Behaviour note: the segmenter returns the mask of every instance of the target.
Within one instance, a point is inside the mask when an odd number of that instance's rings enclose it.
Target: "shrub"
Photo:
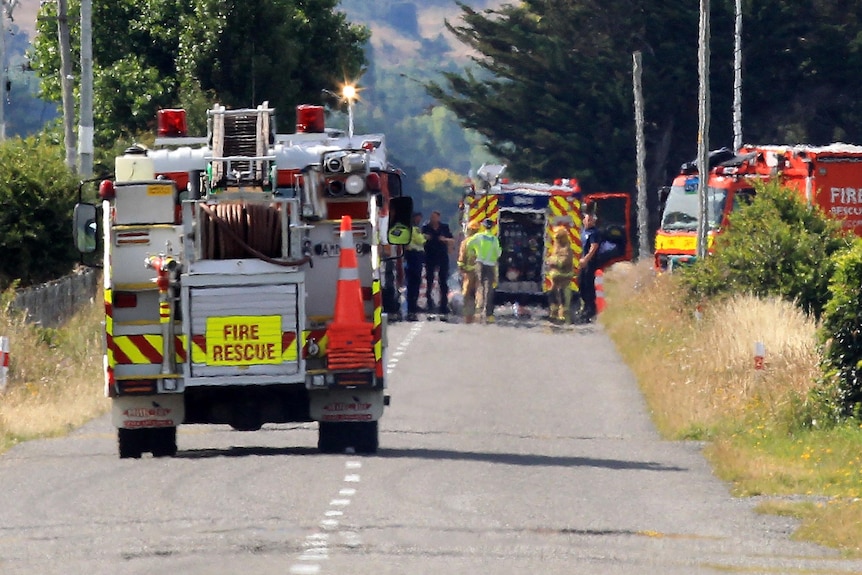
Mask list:
[[[16,279],[24,286],[57,278],[70,271],[78,257],[71,238],[71,219],[77,191],[76,177],[64,165],[62,148],[32,137],[25,139],[11,139],[0,145],[0,163],[3,173],[0,184],[0,291]]]
[[[850,240],[841,232],[839,223],[831,219],[818,208],[808,206],[796,191],[783,187],[777,182],[759,183],[755,185],[757,193],[750,205],[745,205],[732,214],[730,227],[716,239],[715,252],[683,273],[683,281],[692,296],[697,299],[724,294],[749,293],[758,296],[774,295],[794,301],[806,312],[819,318],[829,297],[828,284],[834,265],[832,254],[849,245]]]
[[[858,417],[862,398],[862,318],[862,262],[862,240],[857,239],[850,249],[835,257],[835,273],[829,285],[829,291],[831,298],[826,306],[821,331],[821,338],[823,342],[823,366],[825,374],[826,390],[831,385],[835,387],[843,415],[854,415]]]

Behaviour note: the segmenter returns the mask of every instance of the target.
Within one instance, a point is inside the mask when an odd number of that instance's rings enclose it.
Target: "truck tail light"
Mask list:
[[[113,297],[113,305],[117,308],[133,308],[137,307],[137,294],[133,292],[116,292]]]
[[[154,380],[118,380],[117,385],[119,395],[150,395],[157,392],[156,383]]]
[[[375,173],[370,173],[366,178],[366,185],[368,189],[372,191],[376,191],[380,190],[380,178],[379,174]]]

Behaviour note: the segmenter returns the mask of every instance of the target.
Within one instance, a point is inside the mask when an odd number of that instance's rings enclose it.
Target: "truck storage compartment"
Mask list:
[[[529,293],[542,293],[545,222],[544,213],[520,213],[501,211],[499,237],[502,250],[499,273],[500,273],[497,291],[502,292]]]
[[[190,350],[190,385],[231,384],[230,378],[237,377],[244,383],[286,383],[284,376],[295,376],[300,374],[299,284],[279,284],[226,286],[222,287],[192,287],[187,290],[189,317],[186,327]],[[229,378],[217,382],[205,378]],[[268,376],[256,381],[255,376]]]

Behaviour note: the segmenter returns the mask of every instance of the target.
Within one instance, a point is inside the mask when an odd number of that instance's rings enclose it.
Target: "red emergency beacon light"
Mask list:
[[[157,111],[158,137],[185,137],[187,133],[186,113],[184,109],[163,109]]]

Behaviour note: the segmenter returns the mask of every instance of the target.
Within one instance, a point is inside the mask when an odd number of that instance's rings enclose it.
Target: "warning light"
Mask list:
[[[116,195],[115,188],[113,182],[109,180],[103,180],[100,184],[98,194],[101,200],[113,200]]]
[[[187,133],[186,113],[184,109],[163,109],[157,111],[158,137],[185,137]]]

